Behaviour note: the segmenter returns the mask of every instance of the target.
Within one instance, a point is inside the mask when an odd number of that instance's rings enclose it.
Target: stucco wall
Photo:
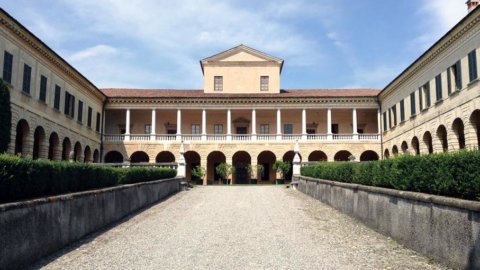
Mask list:
[[[20,268],[26,266],[46,255],[50,254],[90,233],[94,232],[105,226],[117,221],[134,212],[179,191],[179,178],[143,183],[59,196],[23,202],[0,205],[0,269]]]
[[[302,192],[329,205],[342,212],[358,219],[370,227],[392,238],[408,247],[449,266],[461,269],[480,269],[480,202],[475,202],[411,192],[403,192],[394,190],[328,181],[303,177],[298,177],[299,183],[298,189]]]

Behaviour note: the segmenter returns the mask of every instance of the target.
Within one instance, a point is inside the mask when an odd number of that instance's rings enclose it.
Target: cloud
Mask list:
[[[449,30],[464,17],[467,15],[467,8],[464,1],[440,0],[430,1],[432,0],[422,0],[420,7],[415,17],[415,18],[419,23],[419,30],[421,34],[411,41],[410,46],[413,49],[424,51],[434,44],[439,39]]]
[[[92,60],[98,57],[106,57],[118,54],[119,53],[118,49],[115,48],[107,45],[102,44],[91,47],[90,47],[80,51],[75,52],[75,53],[68,57],[69,61],[76,62],[86,60]]]

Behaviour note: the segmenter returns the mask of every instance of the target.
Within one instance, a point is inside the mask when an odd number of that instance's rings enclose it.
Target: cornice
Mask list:
[[[383,97],[389,94],[399,88],[403,84],[409,80],[429,64],[435,60],[438,56],[446,51],[450,48],[468,32],[477,27],[480,22],[480,14],[477,10],[477,14],[469,20],[468,16],[456,26],[451,30],[418,59],[402,73],[389,84],[384,90],[379,93],[378,97],[382,96]],[[463,24],[463,27],[459,27]]]
[[[76,70],[72,67],[63,59],[36,37],[27,30],[27,29],[17,22],[2,9],[0,12],[0,24],[7,30],[25,44],[31,49],[65,74],[81,86],[88,90],[101,100],[105,100],[106,96],[95,86]]]

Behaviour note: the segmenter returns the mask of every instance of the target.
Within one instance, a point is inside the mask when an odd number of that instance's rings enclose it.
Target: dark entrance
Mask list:
[[[249,184],[251,179],[251,177],[247,169],[247,166],[251,164],[251,158],[249,154],[247,152],[243,151],[239,151],[234,154],[232,160],[233,166],[235,166],[235,172],[233,182],[235,184]]]
[[[263,169],[261,177],[262,182],[263,181],[269,181],[270,179],[270,167],[271,167],[269,163],[262,163]]]
[[[237,134],[243,135],[247,134],[247,127],[236,127]]]

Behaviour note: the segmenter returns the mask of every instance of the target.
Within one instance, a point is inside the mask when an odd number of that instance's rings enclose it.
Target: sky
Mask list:
[[[11,0],[0,0],[0,6],[20,22],[91,81],[99,88],[119,87],[136,88],[203,89],[203,79],[199,60],[239,45],[243,44],[285,60],[280,85],[284,89],[350,88],[383,88],[431,46],[467,14],[465,0],[357,0],[224,0]]]

